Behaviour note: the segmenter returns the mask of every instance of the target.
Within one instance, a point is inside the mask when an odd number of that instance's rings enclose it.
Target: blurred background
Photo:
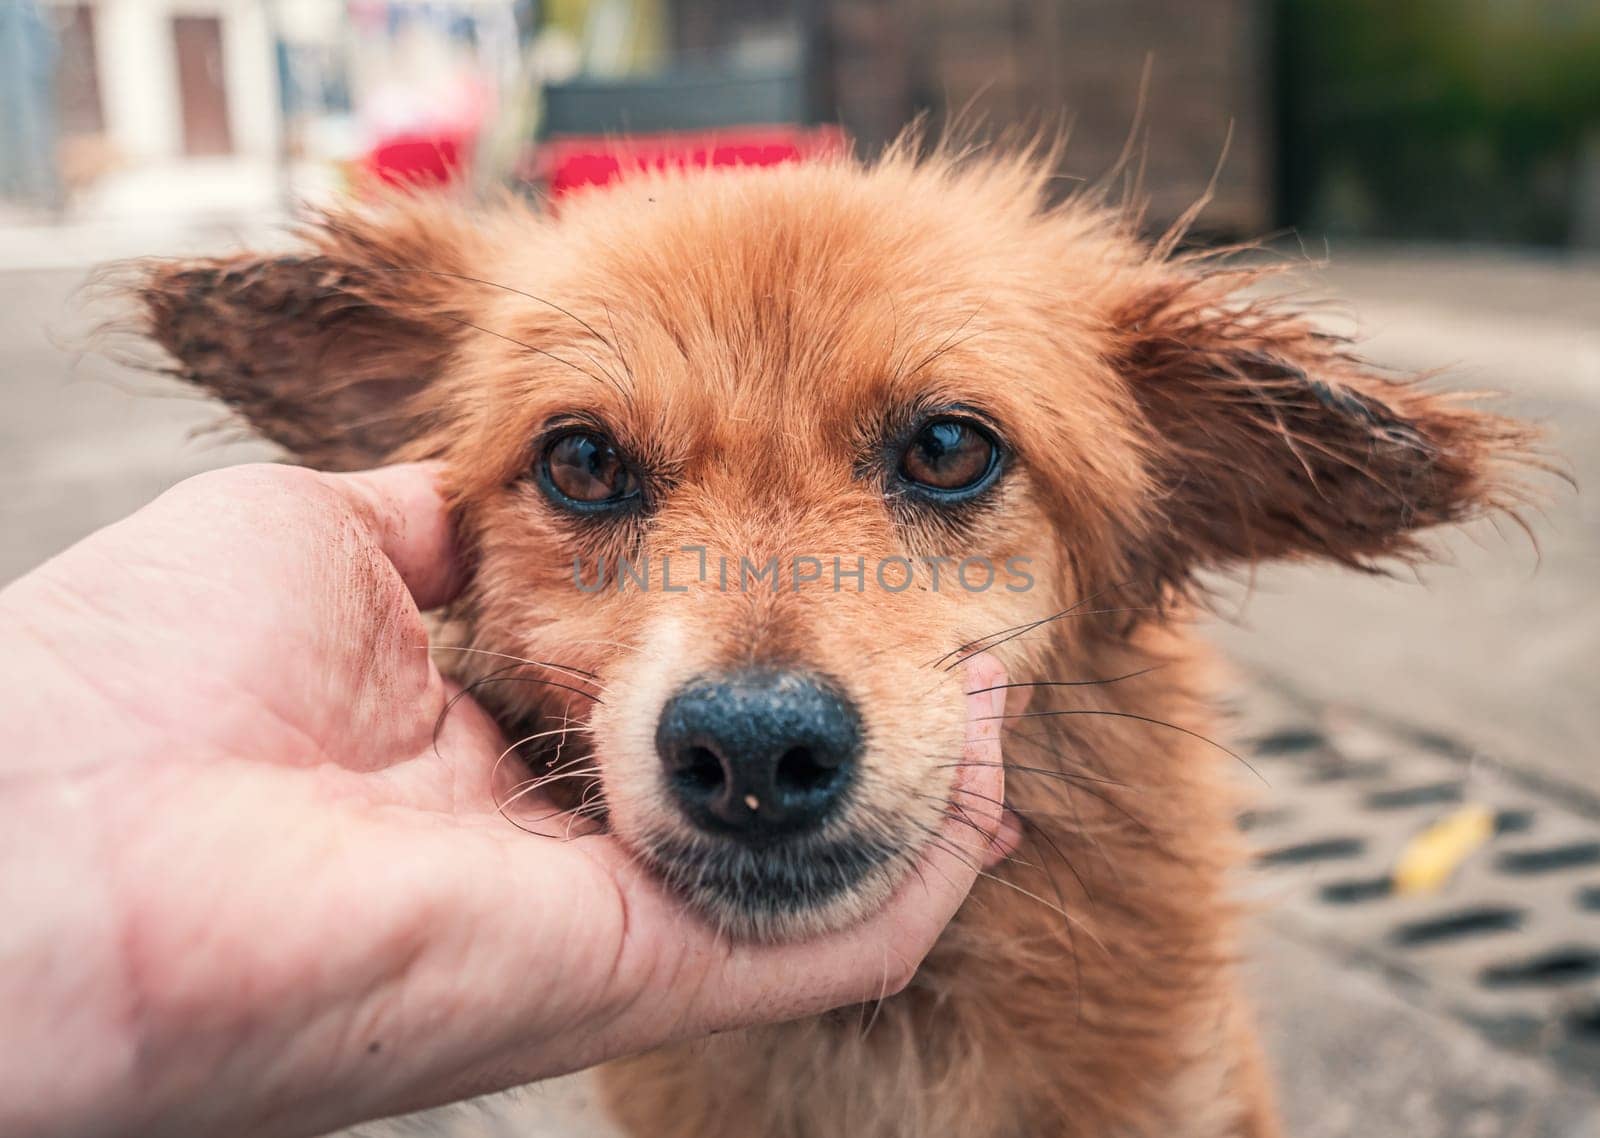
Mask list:
[[[1159,230],[1210,193],[1194,241],[1256,239],[1305,267],[1281,287],[1334,297],[1321,316],[1391,367],[1443,369],[1440,384],[1505,392],[1507,409],[1545,423],[1553,452],[1581,489],[1544,479],[1531,543],[1513,524],[1483,524],[1444,541],[1445,566],[1384,579],[1293,567],[1221,583],[1215,636],[1240,666],[1240,715],[1267,787],[1246,822],[1261,854],[1245,889],[1266,911],[1250,957],[1295,1133],[1306,1135],[1600,1135],[1600,522],[1590,489],[1600,480],[1600,0],[116,0],[0,0],[0,584],[199,469],[268,453],[252,443],[197,436],[216,411],[152,378],[77,352],[87,271],[108,259],[274,242],[303,205],[399,181],[503,187],[549,202],[611,180],[632,164],[759,165],[884,146],[911,120],[966,124],[980,134],[1070,128],[1060,192],[1107,179]],[[519,1112],[474,1114],[459,1133],[600,1134],[580,1081],[525,1096]]]
[[[0,145],[0,192],[12,217],[93,219],[170,208],[180,196],[186,213],[223,214],[291,202],[369,176],[455,175],[538,184],[563,176],[559,139],[703,130],[743,133],[733,144],[815,147],[830,133],[872,153],[918,114],[940,123],[961,111],[990,127],[1071,125],[1070,175],[1104,173],[1128,140],[1149,65],[1142,157],[1154,222],[1173,217],[1200,196],[1231,137],[1206,229],[1255,235],[1281,226],[1319,237],[1515,243],[1551,248],[1600,247],[1600,18],[1593,0],[1006,0],[450,0],[5,0],[0,5],[0,58],[6,114]]]

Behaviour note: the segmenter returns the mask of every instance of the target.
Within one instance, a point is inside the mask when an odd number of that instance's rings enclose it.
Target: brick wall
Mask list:
[[[1175,219],[1203,194],[1218,165],[1232,124],[1232,141],[1217,181],[1215,198],[1200,220],[1201,231],[1239,235],[1258,234],[1272,222],[1267,35],[1263,0],[829,0],[824,6],[828,48],[826,64],[839,117],[868,150],[883,143],[920,110],[927,109],[937,124],[967,112],[987,130],[1072,124],[1062,174],[1091,181],[1106,175],[1128,142],[1140,104],[1141,75],[1150,64],[1142,132],[1127,177],[1141,171],[1153,226]]]

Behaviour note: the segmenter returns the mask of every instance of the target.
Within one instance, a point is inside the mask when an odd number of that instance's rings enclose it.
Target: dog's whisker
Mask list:
[[[437,757],[439,738],[447,718],[461,700],[468,697],[485,684],[501,682],[524,682],[557,689],[589,700],[598,706],[604,702],[598,695],[573,685],[542,677],[510,675],[525,667],[539,667],[568,672],[583,678],[592,678],[592,673],[543,661],[531,660],[504,653],[447,645],[434,645],[433,647],[504,659],[513,662],[465,684],[445,702],[436,720],[433,733],[433,747]]]
[[[589,758],[589,755],[581,755],[557,764],[555,770],[543,771],[537,775],[531,775],[512,785],[511,789],[521,789],[527,785],[536,789],[564,778],[575,778],[582,775],[593,775],[601,769],[597,767],[578,768],[578,764]]]
[[[1074,862],[1070,859],[1051,835],[1048,828],[1038,823],[1033,819],[1047,816],[1045,812],[1030,809],[1025,811],[1015,806],[997,802],[990,796],[960,787],[963,793],[1009,810],[1019,821],[1026,835],[1034,840],[1044,842],[1073,877],[1093,911],[1098,912],[1098,906],[1092,891]],[[1067,796],[1075,824],[1075,835],[1093,841],[1097,835],[1085,827],[1076,803],[1068,789]],[[1051,879],[1060,900],[1061,896],[1059,881],[1052,875]],[[1107,857],[1101,848],[1102,858]]]
[[[573,838],[572,827],[579,819],[590,820],[594,816],[587,812],[595,800],[603,796],[603,788],[597,779],[585,792],[579,803],[571,811],[563,841],[569,841]]]
[[[1024,813],[1013,805],[965,788],[953,788],[952,793],[971,797],[1002,807],[1015,815],[1023,825],[1025,832],[1033,819],[1070,820],[1077,822],[1068,831],[1074,836],[1090,837],[1102,833],[1123,833],[1128,828],[1124,825],[1114,826],[1092,827],[1081,823],[1081,813],[1072,809],[1056,810],[1030,808]]]
[[[954,657],[964,658],[969,654],[990,650],[1022,634],[1080,612],[1083,608],[1109,593],[1126,587],[1134,583],[1130,580],[1103,588],[1051,615],[977,637],[958,646],[932,662],[931,666],[937,667]]]
[[[598,766],[551,776],[544,776],[521,787],[497,804],[497,809],[503,812],[518,800],[535,793],[551,784],[569,779],[580,778],[590,779],[598,777],[600,773]]]
[[[611,334],[610,346],[621,364],[631,386],[637,386],[637,380],[632,367],[621,347],[621,339],[617,331],[610,304],[604,304],[604,309]]]
[[[627,651],[637,646],[621,640],[600,638],[573,638],[566,641],[570,647],[591,647],[617,649]]]
[[[1009,634],[990,642],[976,645],[973,651],[961,656],[944,667],[946,671],[952,670],[972,655],[989,651],[1004,644],[1026,640],[1030,634],[1047,625],[1070,618],[1082,618],[1111,614],[1159,611],[1151,606],[1117,606],[1105,608],[1082,609],[1069,612],[1063,611],[1012,630],[1008,630]],[[1000,636],[996,633],[990,636]]]
[[[1205,743],[1240,762],[1265,785],[1270,785],[1263,775],[1243,756],[1222,744],[1198,732],[1164,720],[1131,712],[1105,709],[1080,708],[1034,711],[981,717],[988,720],[1006,720],[1085,716],[1102,716],[1126,719],[1164,728],[1180,733]]]
[[[1075,803],[1071,803],[1069,797],[1069,808],[1057,810],[1033,808],[1024,812],[1011,805],[1006,807],[1020,822],[1025,837],[1042,839],[1048,843],[1053,843],[1052,833],[1062,838],[1079,839],[1094,846],[1097,854],[1105,856],[1102,837],[1126,835],[1135,829],[1125,820],[1109,821],[1102,824],[1091,824],[1084,821]],[[1043,870],[1049,868],[1041,862],[1033,867]],[[955,793],[970,794],[966,790]],[[1076,868],[1069,860],[1068,866]]]
[[[372,266],[374,272],[419,274],[477,284],[514,294],[543,305],[569,318],[622,359],[620,350],[589,323],[566,308],[543,297],[497,282],[469,275],[441,270],[404,267]],[[607,382],[626,399],[630,399],[631,393],[625,389],[618,378],[589,352],[578,345],[578,350],[607,377]],[[500,337],[531,351],[538,351],[563,363],[568,362],[510,337]],[[499,335],[460,319],[458,322],[493,335]],[[598,382],[599,378],[586,372]]]
[[[485,685],[495,683],[528,683],[542,688],[558,690],[588,700],[596,706],[604,705],[600,696],[572,684],[544,677],[511,674],[529,667],[546,668],[572,674],[580,679],[591,678],[593,674],[569,666],[515,656],[508,653],[450,645],[435,645],[440,648],[480,656],[512,661],[467,683],[447,700],[435,721],[432,744],[435,755],[441,758],[439,742],[446,720],[461,700],[471,696]],[[553,732],[536,733],[519,740],[498,757],[491,772],[491,778],[496,776],[507,755],[519,746],[555,734],[564,737],[568,731],[580,729],[582,725],[575,725],[566,709],[561,709],[563,727]]]
[[[944,816],[951,821],[965,826],[977,833],[984,841],[988,849],[992,851],[997,848],[997,841],[973,819],[959,804],[933,795],[921,794],[921,798],[941,804],[945,809]],[[1032,869],[1042,869],[1040,865],[1019,857],[1013,853],[1002,855],[1002,861]]]
[[[984,305],[980,303],[944,340],[916,365],[908,370],[902,371],[899,378],[903,380],[915,377],[924,369],[965,340],[959,339],[971,323],[982,312]]]
[[[569,719],[565,719],[562,726],[528,734],[512,742],[501,752],[497,762],[501,761],[520,747],[543,738],[560,737],[564,740],[566,734],[584,729],[584,725],[574,723]],[[560,754],[559,748],[552,762],[552,766],[559,762]]]
[[[1020,823],[1028,836],[1045,842],[1073,877],[1093,910],[1098,911],[1091,892],[1076,867],[1050,836],[1045,828],[1034,822],[1031,814],[1023,812],[1014,806],[997,801],[993,797],[968,790],[969,795],[1010,812]],[[1043,873],[1055,894],[1059,907],[1065,912],[1067,903],[1060,879],[1043,867],[1016,857],[1009,856],[1004,859],[1009,863],[1028,867]],[[1076,967],[1079,962],[1074,929],[1069,923],[1066,928],[1070,951]],[[983,833],[968,817],[964,808],[952,798],[947,805],[958,811],[962,820]]]
[[[947,838],[924,825],[923,830],[929,835],[930,842],[945,852],[961,861],[969,868],[975,870],[978,876],[1004,886],[1034,901],[1059,916],[1070,925],[1085,933],[1103,951],[1108,951],[1103,941],[1083,922],[1069,912],[1064,906],[1055,904],[1046,898],[983,868],[971,859],[969,854],[954,847]]]
[[[470,275],[442,270],[407,267],[386,267],[373,267],[374,271],[390,273],[426,275],[477,284],[501,290],[544,305],[571,319],[603,344],[615,351],[617,346],[607,339],[591,324],[564,307],[541,296],[495,281]]]
[[[609,385],[626,395],[620,384],[608,374],[604,379],[570,360],[553,352],[489,328],[458,316],[446,315],[444,318],[462,326],[501,340],[528,352],[551,360],[574,370],[603,386]]]
[[[530,820],[528,825],[522,825],[516,819],[508,817],[508,821],[527,833],[553,841],[569,842],[576,838],[581,838],[589,835],[583,833],[575,834],[571,833],[571,827],[579,818],[575,815],[576,807],[572,807],[553,811]],[[528,828],[531,826],[539,826],[563,816],[569,815],[569,827],[563,835]],[[582,820],[594,820],[593,815]]]
[[[452,698],[457,698],[479,686],[491,683],[521,683],[534,684],[568,692],[586,699],[597,705],[603,706],[604,701],[595,694],[569,684],[540,677],[494,674],[473,680],[463,691]],[[513,670],[523,665],[512,665],[508,670]]]
[[[1120,789],[1139,789],[1128,784],[1108,779],[1079,774],[1075,772],[1050,768],[1033,767],[1009,761],[962,760],[941,764],[938,769],[952,769],[975,766],[1000,767],[1009,772],[1013,771],[1040,775],[1074,783],[1089,782],[1118,787]],[[1015,735],[1007,738],[1032,741],[1029,736]]]
[[[934,828],[918,822],[919,827],[928,840],[929,845],[949,855],[968,869],[976,871],[982,867],[971,851],[961,848]],[[939,871],[948,884],[954,885],[953,880],[941,868]]]
[[[534,776],[517,784],[518,792],[536,791],[548,785],[558,782],[576,778],[588,778],[600,775],[600,769],[597,764]]]
[[[996,874],[986,870],[979,870],[979,876],[1010,889],[1044,906],[1063,918],[1071,928],[1084,933],[1096,946],[1109,955],[1109,950],[1105,944],[1089,926],[1062,907],[1052,903],[1047,899]],[[1079,966],[1075,949],[1071,954],[1074,959],[1075,969]],[[1082,986],[1081,969],[1078,973],[1078,987]]]
[[[527,658],[504,652],[456,645],[433,644],[422,646],[427,650],[453,651],[468,654],[491,656],[513,661],[522,665],[547,668],[588,679],[598,679],[598,674],[569,665]]]
[[[480,684],[496,677],[503,672],[521,665],[513,665],[506,668],[499,669],[488,676],[465,685],[445,702],[440,711],[433,728],[432,745],[436,757],[442,758],[438,748],[440,736],[447,718],[462,699],[468,698],[473,690]]]
[[[1150,825],[1109,794],[1099,789],[1094,783],[1080,782],[1062,776],[1063,772],[1042,768],[1017,766],[1007,763],[981,763],[975,762],[971,765],[1003,766],[1007,771],[1028,775],[1035,775],[1052,779],[1066,791],[1077,789],[1126,818],[1128,822],[1143,834],[1152,847],[1165,853],[1169,852]]]
[[[573,722],[569,716],[563,714],[561,726],[528,734],[511,742],[498,756],[491,773],[491,782],[508,756],[527,744],[551,737],[558,739],[554,755],[541,765],[546,773],[553,773],[589,757],[585,755],[576,756],[573,760],[563,761],[562,757],[567,736],[572,732],[584,730],[587,725]]]
[[[969,696],[1001,690],[1048,687],[1076,687],[1109,685],[1155,672],[1165,666],[1158,664],[1110,677],[1099,679],[1075,680],[1046,680],[1009,682],[964,692]]]

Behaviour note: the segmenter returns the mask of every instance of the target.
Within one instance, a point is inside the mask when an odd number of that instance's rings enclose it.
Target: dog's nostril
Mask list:
[[[725,780],[722,764],[716,753],[704,746],[692,746],[683,751],[683,761],[674,767],[674,777],[676,781],[688,788],[705,791],[714,791],[721,788]]]
[[[668,785],[689,818],[706,830],[755,839],[817,826],[836,807],[850,782],[861,741],[859,718],[848,698],[823,679],[802,672],[752,671],[692,681],[672,697],[663,708],[655,742],[668,775]]]
[[[779,790],[804,793],[824,788],[836,777],[840,768],[838,762],[829,763],[821,760],[812,749],[804,747],[794,747],[785,752],[778,763],[774,779]]]

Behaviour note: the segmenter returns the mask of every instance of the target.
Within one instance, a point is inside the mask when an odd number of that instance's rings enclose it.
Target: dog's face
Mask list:
[[[585,786],[585,813],[602,803],[610,828],[697,906],[737,933],[779,937],[844,923],[883,900],[940,826],[963,750],[963,656],[990,649],[1018,682],[1083,678],[1062,673],[1181,593],[1196,567],[1309,552],[1349,561],[1408,549],[1409,530],[1458,517],[1488,499],[1490,456],[1518,440],[1506,424],[1369,374],[1295,315],[1234,299],[1249,276],[1174,261],[1141,245],[1112,216],[1088,206],[1041,207],[1042,171],[1023,158],[965,169],[895,158],[868,170],[852,164],[642,178],[571,202],[555,220],[512,207],[476,214],[444,202],[411,201],[322,219],[305,255],[154,267],[142,285],[154,333],[183,369],[309,463],[343,469],[400,457],[441,458],[474,572],[454,615],[478,693],[556,774]]]

